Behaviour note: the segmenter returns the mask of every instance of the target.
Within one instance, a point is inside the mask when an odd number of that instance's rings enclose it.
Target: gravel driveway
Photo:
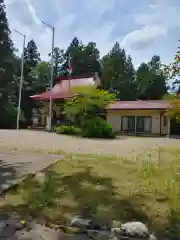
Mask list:
[[[124,137],[113,140],[97,140],[79,138],[51,133],[40,131],[18,130],[0,130],[0,149],[7,148],[7,147],[11,149],[15,148],[23,151],[32,149],[35,150],[45,150],[49,151],[56,150],[62,150],[69,153],[73,152],[84,153],[90,153],[94,154],[98,153],[117,155],[127,157],[133,154],[139,154],[143,152],[147,151],[147,149],[156,148],[159,146],[164,147],[180,147],[180,139],[159,138],[155,137],[154,138],[136,137]]]

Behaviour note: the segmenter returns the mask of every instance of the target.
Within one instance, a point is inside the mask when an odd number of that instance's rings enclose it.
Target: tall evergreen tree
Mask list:
[[[161,68],[161,64],[160,57],[156,55],[154,56],[153,56],[150,62],[146,63],[142,63],[139,67],[137,71],[136,78],[136,82],[138,90],[138,98],[144,100],[158,100],[162,99],[165,94],[167,93],[166,78],[166,77]]]
[[[114,47],[112,49],[108,54],[103,57],[102,62],[102,87],[110,91],[115,91],[117,95],[120,100],[136,100],[135,71],[132,62],[132,60],[130,56],[127,57],[124,49],[121,49],[119,43],[115,43]]]
[[[10,37],[10,32],[6,15],[4,1],[1,1],[0,6],[0,107],[0,117],[1,115],[0,122],[0,126],[2,127],[6,124],[11,121],[12,123],[15,119],[16,111],[15,104],[13,100],[12,96],[14,92],[14,74],[15,66],[14,68],[15,58],[14,54],[13,50],[14,50],[12,41]]]
[[[23,88],[22,95],[22,104],[21,104],[24,115],[28,124],[30,124],[32,116],[32,112],[33,108],[37,107],[36,103],[31,98],[30,100],[30,96],[36,94],[37,92],[37,85],[38,78],[34,78],[32,74],[33,69],[37,66],[40,61],[40,54],[39,54],[37,46],[34,40],[30,40],[32,41],[29,41],[26,48],[25,49],[25,54],[24,76]]]
[[[28,42],[27,47],[25,49],[25,57],[24,55],[25,63],[29,66],[27,67],[31,67],[31,68],[36,66],[40,61],[40,54],[39,54],[37,46],[34,40],[32,38],[32,40]]]
[[[97,72],[99,76],[101,72],[101,68],[99,60],[99,52],[97,48],[95,43],[91,42],[90,42],[86,45],[84,45],[75,37],[72,41],[70,45],[67,49],[64,55],[64,63],[62,66],[61,71],[64,75],[68,74],[67,70],[69,65],[69,56],[71,59],[72,75],[75,76],[89,75],[93,75],[96,71]]]
[[[53,52],[54,66],[54,76],[55,78],[61,74],[61,66],[63,63],[64,59],[63,54],[64,54],[64,50],[60,49],[57,47],[55,47]]]

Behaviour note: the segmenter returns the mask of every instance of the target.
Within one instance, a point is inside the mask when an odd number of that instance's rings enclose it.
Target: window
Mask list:
[[[135,132],[135,116],[125,116],[121,117],[121,130],[124,131]]]
[[[121,130],[124,131],[128,131],[128,117],[124,116],[122,117],[121,118]]]
[[[163,123],[164,121],[164,126],[168,125],[167,124],[167,116],[164,116],[164,120]]]
[[[122,116],[121,119],[121,131],[134,132],[151,132],[152,118],[151,116]]]
[[[136,129],[137,132],[151,132],[151,127],[152,117],[148,116],[137,116]]]
[[[128,131],[133,132],[135,132],[135,117],[134,116],[130,116],[129,118],[128,116]]]

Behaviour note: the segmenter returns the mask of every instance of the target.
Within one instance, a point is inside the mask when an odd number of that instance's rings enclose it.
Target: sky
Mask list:
[[[149,61],[154,54],[159,54],[163,63],[169,63],[173,58],[178,46],[178,39],[180,39],[180,0],[89,0],[91,1],[83,0],[4,0],[6,5],[6,10],[10,28],[12,31],[12,38],[17,49],[22,50],[22,37],[11,29],[15,29],[27,35],[27,41],[34,39],[38,47],[42,59],[47,60],[48,54],[51,50],[52,32],[40,22],[42,20],[55,27],[55,45],[64,50],[75,36],[85,44],[91,41],[95,41],[102,57],[109,52],[115,42],[118,41],[122,47],[126,50],[127,54],[131,54],[135,67],[144,61]]]

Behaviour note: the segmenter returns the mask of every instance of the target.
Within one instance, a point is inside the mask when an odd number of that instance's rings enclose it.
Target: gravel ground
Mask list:
[[[48,151],[57,150],[62,150],[69,153],[74,152],[79,153],[106,154],[117,155],[127,157],[145,152],[149,149],[153,148],[162,147],[180,147],[180,139],[159,138],[155,137],[148,138],[142,137],[120,137],[114,140],[101,140],[85,139],[74,137],[62,135],[58,135],[54,133],[50,133],[41,131],[18,130],[0,130],[0,149],[7,148],[7,147],[11,149],[15,148],[22,151],[31,149],[36,150]]]

